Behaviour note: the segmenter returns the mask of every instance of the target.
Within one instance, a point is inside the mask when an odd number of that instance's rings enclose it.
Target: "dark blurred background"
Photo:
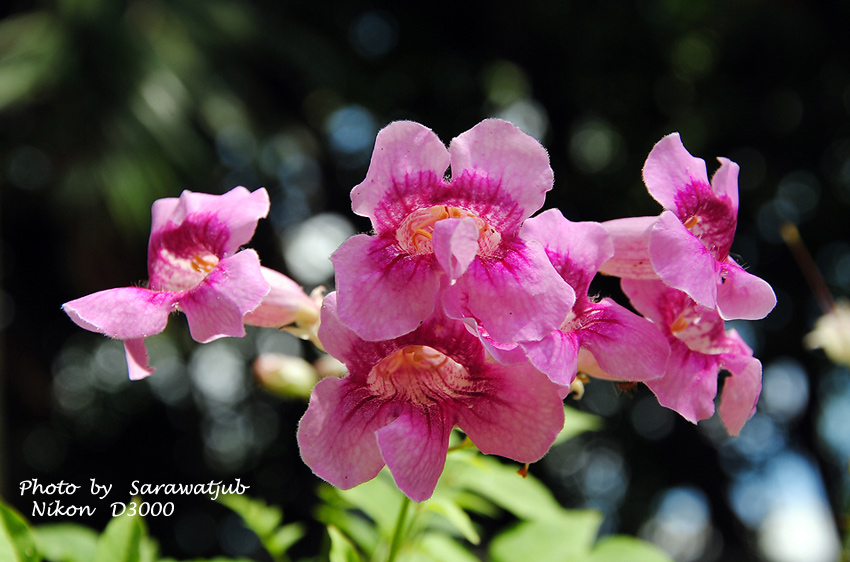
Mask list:
[[[273,208],[252,243],[268,266],[285,271],[308,289],[333,280],[327,256],[351,233],[369,230],[368,222],[351,214],[348,192],[364,178],[376,132],[393,119],[418,119],[447,142],[485,117],[500,116],[518,124],[548,147],[557,182],[546,202],[573,220],[602,220],[660,212],[641,182],[641,166],[656,140],[678,130],[688,150],[715,168],[718,155],[740,163],[740,218],[734,251],[748,268],[774,285],[779,305],[763,322],[733,322],[765,365],[764,391],[757,414],[734,441],[714,419],[694,426],[659,406],[645,387],[628,397],[610,383],[593,382],[577,407],[604,415],[605,429],[566,443],[532,468],[568,507],[594,507],[606,513],[604,531],[635,534],[658,543],[680,561],[820,562],[838,559],[848,504],[847,462],[850,457],[850,373],[801,343],[822,311],[778,231],[784,221],[795,223],[834,295],[850,293],[850,46],[848,2],[668,0],[582,2],[562,1],[436,3],[183,0],[8,2],[0,10],[0,258],[0,494],[38,524],[56,519],[32,517],[31,498],[20,496],[21,480],[112,483],[111,501],[128,500],[130,482],[196,482],[241,479],[254,495],[283,507],[288,522],[311,517],[317,481],[299,459],[293,435],[306,404],[269,395],[253,381],[249,364],[260,353],[274,351],[311,356],[311,350],[286,334],[252,330],[247,338],[195,345],[179,315],[148,345],[156,373],[144,382],[128,382],[121,344],[78,329],[60,310],[61,303],[98,290],[144,282],[151,202],[186,189],[220,194],[237,185],[268,188]],[[175,516],[147,521],[167,556],[256,555],[258,544],[226,510],[202,498],[178,498]],[[315,552],[322,530],[314,523],[295,555]],[[77,520],[99,529],[110,519],[105,502],[94,516]],[[602,279],[597,289],[617,296],[617,284]]]

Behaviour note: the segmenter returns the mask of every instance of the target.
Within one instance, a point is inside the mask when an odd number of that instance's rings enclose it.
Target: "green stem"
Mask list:
[[[394,562],[398,551],[402,541],[403,528],[404,528],[411,500],[405,495],[404,495],[391,542],[389,554],[386,562]]]

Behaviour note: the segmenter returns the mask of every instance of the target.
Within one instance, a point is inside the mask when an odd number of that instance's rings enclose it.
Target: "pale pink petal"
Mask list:
[[[719,411],[722,420],[730,435],[737,436],[745,423],[755,412],[757,403],[762,387],[762,364],[752,356],[752,350],[744,341],[734,328],[727,333],[727,345],[733,348],[733,352],[721,354],[720,359],[720,366],[731,373],[725,380],[721,395],[721,401]]]
[[[377,438],[381,453],[399,489],[414,501],[421,502],[431,497],[444,467],[448,448],[449,435],[454,423],[445,419],[443,411],[437,407],[423,407],[410,404],[395,404],[400,413],[396,419],[377,431]]]
[[[523,342],[522,347],[526,350],[526,355],[531,364],[549,377],[551,381],[559,385],[568,386],[575,378],[577,371],[578,354],[580,346],[578,337],[572,332],[562,332],[557,330],[552,332],[542,339],[535,342]]]
[[[719,371],[718,357],[690,351],[683,343],[676,342],[671,345],[671,354],[666,373],[663,377],[644,382],[653,392],[661,405],[676,411],[690,422],[696,423],[700,420],[710,418],[714,412],[714,401],[717,391],[717,379]]]
[[[477,319],[491,338],[503,342],[539,340],[560,326],[575,302],[575,292],[557,273],[538,242],[518,239],[505,249],[505,254],[501,260],[489,260],[475,259],[465,274],[453,285],[446,290],[445,299],[454,301],[446,310],[461,311],[463,316]]]
[[[596,274],[600,265],[610,259],[614,254],[614,248],[611,238],[604,227],[598,222],[572,222],[566,219],[558,209],[550,209],[524,222],[522,232],[523,238],[538,240],[543,246],[549,259],[562,277],[571,285],[578,295],[586,295],[592,279]]]
[[[255,309],[269,291],[269,285],[263,277],[257,253],[252,250],[244,250],[232,256],[221,260],[218,264],[195,289],[184,293],[179,299],[179,307],[186,315],[193,340],[204,343],[226,336],[241,337],[245,335],[243,320],[245,314]]]
[[[601,223],[608,233],[613,244],[614,253],[612,257],[599,266],[599,272],[605,274],[623,278],[646,279],[654,279],[658,277],[653,268],[649,253],[649,244],[652,228],[658,220],[657,216],[650,217],[636,217],[613,220]]]
[[[517,207],[516,212],[511,212],[509,221],[500,224],[494,216],[489,222],[503,232],[518,228],[524,219],[529,217],[543,206],[546,192],[552,188],[554,179],[547,152],[540,143],[509,122],[489,118],[452,140],[450,146],[452,174],[452,185],[465,183],[464,177],[469,178],[485,176],[491,184],[498,185],[500,196],[509,198]]]
[[[739,205],[739,191],[738,187],[739,165],[726,158],[721,157],[717,160],[722,164],[712,177],[711,182],[712,189],[719,196],[725,195],[731,204],[732,216],[737,217]]]
[[[582,324],[579,333],[581,346],[591,352],[599,366],[613,378],[625,381],[644,381],[658,378],[664,375],[668,358],[670,354],[670,347],[666,338],[654,323],[635,314],[608,298],[593,304],[591,309],[577,320]]]
[[[648,156],[643,169],[643,178],[650,194],[666,209],[673,211],[677,210],[676,197],[677,193],[688,189],[691,184],[696,183],[709,184],[706,168],[704,160],[692,156],[685,148],[678,133],[672,133],[661,139],[653,148]]]
[[[651,232],[649,249],[653,267],[664,283],[686,293],[702,306],[714,309],[717,301],[717,285],[719,278],[719,266],[709,251],[679,220],[671,211],[664,211]]]
[[[315,474],[339,488],[348,489],[374,478],[384,465],[375,434],[378,429],[392,420],[394,406],[375,399],[367,390],[344,379],[329,377],[322,380],[314,387],[307,410],[299,424],[297,438],[302,458]]]
[[[149,360],[145,344],[143,339],[130,339],[124,341],[125,355],[128,367],[129,376],[130,380],[140,380],[148,376],[154,372],[154,369],[149,366]]]
[[[261,266],[261,270],[264,280],[270,285],[270,290],[258,307],[244,316],[242,320],[245,324],[262,327],[271,327],[278,328],[298,322],[308,322],[318,320],[319,312],[319,304],[307,295],[300,285],[288,277],[277,271]]]
[[[492,394],[477,401],[472,408],[457,407],[458,425],[483,453],[499,455],[523,463],[535,462],[545,454],[564,425],[563,401],[558,396],[558,387],[529,365],[512,367],[493,366],[489,369],[494,376]]]
[[[600,367],[595,357],[586,349],[579,349],[578,362],[578,372],[579,372],[591,377],[607,380],[618,381],[619,379],[610,375]]]
[[[320,341],[328,354],[343,362],[351,360],[351,351],[363,341],[353,331],[349,329],[339,320],[337,312],[337,292],[332,292],[326,296],[322,304],[321,313],[321,320],[318,333]]]
[[[717,298],[717,307],[722,318],[726,320],[736,319],[757,320],[765,317],[776,305],[776,296],[770,285],[764,280],[745,271],[729,257],[726,262],[721,265],[721,283],[718,287]]]
[[[730,435],[737,436],[745,423],[755,412],[758,399],[762,388],[761,384],[762,366],[759,360],[752,357],[741,357],[736,358],[735,363],[723,357],[722,366],[730,371],[734,368],[737,372],[726,378],[724,383],[719,410],[722,420]]]
[[[671,290],[659,280],[621,279],[621,287],[635,309],[661,329],[669,330],[669,323],[674,320],[668,317],[668,312],[676,306],[671,301]]]
[[[474,219],[468,217],[460,219],[444,219],[435,224],[433,234],[433,249],[435,257],[449,277],[450,281],[454,281],[463,275],[477,254],[479,247],[479,229]]]
[[[498,342],[482,336],[481,341],[487,351],[493,358],[497,362],[503,365],[513,365],[523,363],[528,360],[524,350],[517,342]]]
[[[434,311],[436,297],[440,284],[440,272],[432,255],[411,256],[400,254],[394,242],[366,235],[357,235],[348,239],[330,258],[335,268],[339,303],[338,315],[341,320],[364,339],[374,341],[394,338],[413,330]]]
[[[170,222],[179,223],[185,220],[185,206],[181,204],[181,199],[178,197],[169,197],[155,200],[152,206],[152,210],[151,233],[163,230]]]
[[[353,188],[351,192],[352,209],[356,214],[370,218],[374,227],[380,234],[388,221],[397,223],[398,217],[392,220],[385,215],[389,212],[402,218],[417,207],[417,188],[423,178],[427,184],[440,183],[449,165],[449,154],[444,144],[430,129],[418,123],[407,121],[398,121],[390,124],[378,133],[368,172],[363,182]],[[388,200],[407,209],[382,209]]]
[[[169,313],[175,310],[174,306],[176,295],[168,292],[159,292],[137,287],[125,287],[105,290],[65,303],[62,308],[76,324],[88,330],[100,333],[113,338],[125,340],[142,339],[161,332],[165,329]]]

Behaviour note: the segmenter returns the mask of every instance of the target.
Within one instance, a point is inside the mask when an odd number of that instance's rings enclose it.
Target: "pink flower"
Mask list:
[[[725,331],[723,320],[715,310],[700,306],[684,293],[666,286],[661,281],[622,279],[622,287],[636,309],[658,326],[666,335],[671,347],[671,355],[664,377],[646,381],[647,386],[654,392],[662,405],[676,411],[693,423],[713,416],[719,371],[723,368],[731,373],[724,382],[719,409],[722,421],[731,435],[737,435],[747,420],[753,415],[761,389],[762,364],[753,357],[753,351],[734,330]]]
[[[319,477],[344,490],[374,478],[386,464],[401,491],[418,502],[430,498],[445,464],[450,431],[456,426],[463,430],[482,452],[508,457],[520,462],[534,462],[544,455],[563,426],[563,405],[554,384],[528,364],[508,368],[488,361],[480,342],[461,323],[438,312],[426,319],[419,328],[396,339],[372,342],[363,340],[340,322],[336,292],[325,298],[319,335],[327,351],[347,365],[349,373],[344,379],[325,378],[314,388],[308,408],[299,425],[297,437],[303,460]]]
[[[258,306],[269,290],[269,283],[264,280],[257,254],[252,250],[237,250],[251,239],[259,219],[268,215],[269,199],[265,188],[250,192],[242,186],[220,196],[184,191],[179,198],[157,199],[152,208],[152,227],[148,250],[149,287],[128,287],[104,290],[64,304],[63,309],[78,326],[124,341],[130,379],[141,379],[151,374],[144,339],[164,330],[170,313],[179,310],[186,314],[192,336],[197,342],[205,343],[226,336],[244,337],[243,316]]]
[[[559,327],[538,341],[522,342],[518,344],[532,364],[560,385],[569,386],[576,376],[580,350],[585,350],[594,357],[602,371],[594,374],[621,381],[646,381],[663,375],[670,350],[665,338],[651,322],[629,311],[609,298],[594,300],[588,294],[591,282],[599,266],[613,255],[613,245],[605,229],[598,222],[570,222],[555,208],[525,221],[522,232],[527,239],[537,240],[544,246],[546,254],[558,273],[576,292],[576,301],[571,311],[563,318]],[[511,363],[517,359],[509,344],[495,344],[491,341],[488,347],[497,359]]]
[[[412,331],[434,312],[439,295],[464,317],[478,319],[490,333],[504,341],[539,339],[557,327],[572,305],[575,295],[552,267],[538,243],[526,240],[519,234],[521,223],[542,206],[546,191],[552,188],[553,176],[545,149],[535,140],[505,121],[487,119],[453,140],[448,150],[433,132],[416,122],[394,122],[379,132],[366,179],[351,191],[353,212],[370,218],[376,236],[356,235],[344,243],[332,257],[336,275],[340,319],[367,341],[393,338]],[[439,291],[444,279],[450,290]],[[444,179],[450,165],[451,181]]]
[[[605,224],[615,243],[615,256],[600,269],[605,273],[626,278],[645,279],[657,276],[667,285],[685,292],[701,305],[711,309],[717,308],[724,319],[760,319],[767,315],[776,304],[776,297],[769,284],[741,268],[729,255],[737,224],[738,202],[738,165],[725,158],[719,158],[721,165],[709,183],[704,161],[691,155],[684,147],[677,132],[665,137],[654,146],[645,163],[643,177],[650,193],[665,209],[658,218],[640,217],[611,221]]]

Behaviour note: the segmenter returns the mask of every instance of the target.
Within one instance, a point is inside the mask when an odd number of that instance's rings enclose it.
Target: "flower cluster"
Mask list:
[[[350,192],[354,212],[371,220],[373,232],[350,237],[332,256],[337,290],[326,297],[319,313],[320,293],[309,296],[287,277],[261,266],[254,250],[240,250],[270,206],[266,192],[237,188],[222,196],[188,193],[155,203],[149,251],[149,286],[106,290],[65,304],[64,309],[79,326],[124,340],[131,379],[150,374],[143,339],[164,329],[170,311],[184,311],[193,337],[200,342],[244,334],[243,324],[283,327],[312,340],[345,365],[347,375],[319,380],[297,433],[302,457],[318,476],[345,490],[371,479],[386,465],[402,492],[418,502],[431,496],[445,464],[450,432],[459,427],[480,450],[530,464],[544,456],[564,423],[563,402],[579,372],[604,379],[645,383],[663,404],[693,422],[713,416],[720,369],[730,372],[722,387],[720,415],[729,432],[736,435],[754,411],[761,386],[761,365],[736,331],[725,331],[724,320],[763,318],[776,303],[770,285],[746,272],[728,256],[737,222],[737,165],[725,159],[710,182],[703,161],[689,155],[676,134],[663,138],[650,153],[643,174],[650,194],[665,208],[659,216],[618,219],[607,223],[571,222],[553,208],[537,215],[554,180],[547,153],[538,142],[505,121],[490,118],[454,139],[447,148],[431,130],[415,122],[394,122],[379,132],[366,178]],[[613,300],[588,294],[597,272],[618,276],[636,314]]]

